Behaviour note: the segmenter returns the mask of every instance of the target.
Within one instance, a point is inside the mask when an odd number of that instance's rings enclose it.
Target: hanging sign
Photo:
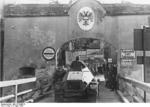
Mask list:
[[[80,9],[77,14],[77,22],[79,26],[82,30],[87,31],[93,28],[95,21],[95,15],[93,10],[89,7],[84,7]]]
[[[43,58],[48,61],[52,60],[53,58],[54,60],[55,54],[55,49],[51,47],[47,47],[43,50],[42,54]]]

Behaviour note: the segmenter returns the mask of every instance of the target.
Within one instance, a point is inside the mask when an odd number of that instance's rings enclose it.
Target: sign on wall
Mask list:
[[[121,49],[121,58],[126,59],[134,59],[135,57],[135,51],[134,50],[126,49]]]
[[[87,57],[92,57],[99,58],[103,58],[104,56],[103,50],[102,52],[100,49],[87,49]]]
[[[48,61],[52,60],[53,58],[54,60],[55,54],[55,49],[51,47],[47,47],[43,50],[42,54],[43,58]]]
[[[87,31],[93,28],[95,21],[95,15],[93,10],[89,7],[84,7],[80,9],[77,14],[77,22],[79,26],[82,30]]]
[[[121,59],[121,65],[124,66],[132,66],[133,62],[133,60],[131,59]]]
[[[112,63],[112,58],[108,58],[108,63]]]
[[[135,58],[135,51],[131,49],[121,49],[121,58],[120,62],[121,60],[121,65],[124,66],[132,66],[133,62]]]

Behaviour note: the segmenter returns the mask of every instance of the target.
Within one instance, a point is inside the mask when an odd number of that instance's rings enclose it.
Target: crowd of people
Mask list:
[[[104,75],[105,81],[105,86],[113,91],[117,89],[118,85],[117,87],[117,64],[107,63],[109,64],[100,64],[97,68],[97,70],[92,70],[94,69],[91,70],[95,76],[98,75]]]

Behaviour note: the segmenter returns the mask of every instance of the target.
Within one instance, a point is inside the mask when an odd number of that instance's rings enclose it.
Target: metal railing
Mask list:
[[[18,96],[20,96],[28,93],[33,91],[33,89],[26,90],[18,93],[18,85],[28,83],[35,82],[36,80],[35,76],[34,78],[21,79],[15,80],[4,81],[0,82],[0,88],[9,87],[10,86],[14,86],[15,88],[15,93],[14,94],[2,97],[0,97],[0,102],[13,98],[15,98],[15,102],[16,104],[18,100]]]
[[[142,82],[143,81],[139,81],[135,79],[133,79],[129,77],[124,77],[119,75],[118,77],[119,81],[122,80],[127,83],[131,84],[131,85],[134,89],[135,87],[141,89],[146,92],[149,93],[150,93],[150,84]],[[142,100],[139,98],[135,96],[137,95],[132,94],[131,97],[137,102],[144,102],[142,98]]]

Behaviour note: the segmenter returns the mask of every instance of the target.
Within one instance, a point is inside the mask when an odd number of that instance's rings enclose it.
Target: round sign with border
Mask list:
[[[43,50],[42,54],[43,58],[48,61],[49,61],[55,58],[55,49],[51,47],[47,47]]]
[[[93,10],[91,9],[93,8],[88,7],[84,7],[80,9],[77,14],[77,22],[79,26],[82,30],[87,31],[93,28],[95,21],[95,15]]]

